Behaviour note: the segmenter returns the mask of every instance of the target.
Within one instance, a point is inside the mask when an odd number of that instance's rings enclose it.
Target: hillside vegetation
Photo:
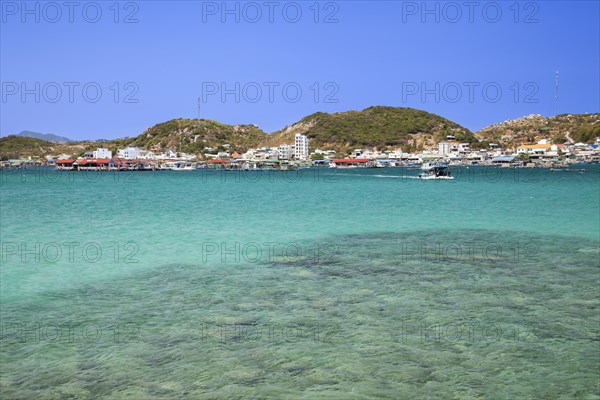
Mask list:
[[[173,148],[183,152],[200,154],[206,146],[216,148],[224,144],[229,144],[234,151],[244,152],[250,148],[258,146],[268,139],[267,134],[254,125],[227,125],[214,121],[202,119],[174,119],[151,127],[135,138],[126,143],[130,145],[158,151]]]
[[[102,143],[92,142],[73,142],[65,143],[51,142],[35,138],[13,135],[0,138],[0,160],[15,159],[25,157],[43,157],[47,155],[54,156],[64,154],[78,156],[89,150],[93,150],[105,144]]]
[[[340,156],[357,148],[376,148],[380,150],[402,149],[405,153],[436,148],[438,142],[446,139],[447,135],[453,135],[457,141],[470,143],[474,150],[493,142],[509,148],[525,143],[533,143],[543,138],[551,138],[555,144],[567,141],[591,143],[600,135],[600,114],[565,114],[547,118],[537,115],[532,115],[489,126],[474,134],[466,128],[441,116],[415,109],[378,106],[363,110],[332,113],[318,112],[308,116],[293,124],[270,135],[253,125],[229,125],[205,119],[176,119],[157,124],[136,137],[102,141],[59,143],[21,136],[8,136],[0,139],[0,155],[1,159],[65,154],[79,156],[98,147],[107,147],[116,154],[117,149],[130,145],[157,152],[162,152],[168,149],[199,155],[205,153],[205,148],[212,148],[214,152],[221,150],[242,153],[251,148],[284,144],[293,144],[295,133],[305,134],[310,137],[310,149],[336,150]]]
[[[329,114],[320,112],[308,116],[296,123],[273,134],[269,143],[275,145],[286,143],[293,143],[293,138],[296,133],[306,134],[310,140],[311,148],[334,149],[340,152],[350,151],[355,148],[373,147],[381,150],[401,147],[405,151],[412,151],[435,147],[437,142],[445,139],[447,135],[454,135],[457,140],[472,143],[477,142],[472,132],[458,124],[437,115],[416,109],[376,106],[360,111],[352,111]]]
[[[531,115],[489,126],[476,133],[477,136],[487,141],[496,143],[506,146],[514,146],[526,143],[534,143],[543,138],[548,138],[552,139],[553,143],[563,143],[568,140],[575,142],[591,143],[594,142],[595,138],[600,136],[600,113],[594,114],[563,114],[551,117],[544,117],[540,115]]]

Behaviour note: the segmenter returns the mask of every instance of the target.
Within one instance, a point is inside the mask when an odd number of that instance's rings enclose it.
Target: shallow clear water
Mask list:
[[[313,169],[296,172],[227,172],[57,173],[50,170],[2,171],[0,202],[2,255],[1,290],[0,390],[4,398],[147,398],[406,399],[435,399],[600,398],[600,235],[600,168],[589,165],[583,173],[481,168],[456,168],[454,181],[418,181],[416,172],[402,169],[340,170]]]

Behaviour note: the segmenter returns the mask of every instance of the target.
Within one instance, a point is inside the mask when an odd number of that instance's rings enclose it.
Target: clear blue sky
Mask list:
[[[26,11],[20,2],[2,1],[0,52],[2,89],[0,134],[4,136],[26,130],[62,135],[77,139],[113,138],[138,135],[147,127],[176,117],[196,118],[200,96],[201,117],[227,123],[255,123],[270,133],[317,111],[332,112],[361,109],[374,105],[413,107],[441,115],[474,130],[495,123],[533,113],[554,115],[555,71],[560,70],[558,113],[600,112],[600,9],[598,1],[480,2],[473,9],[463,3],[429,2],[425,11],[421,2],[373,1],[307,2],[273,2],[273,8],[264,2],[227,2],[232,13],[226,14],[221,2],[182,1],[178,2],[145,1],[120,3],[118,16],[113,1],[93,3],[79,1],[72,11],[59,0],[60,11],[44,2],[28,2]],[[232,92],[221,99],[221,83]],[[98,87],[103,94],[93,103]],[[100,4],[101,15],[97,17],[95,5]],[[423,98],[421,89],[430,90]]]

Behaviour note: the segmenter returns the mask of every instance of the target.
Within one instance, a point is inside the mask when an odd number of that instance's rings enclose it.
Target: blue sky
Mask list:
[[[0,70],[2,86],[0,134],[4,136],[26,130],[62,135],[76,139],[113,138],[138,135],[147,127],[176,117],[195,118],[200,101],[200,117],[231,124],[253,123],[270,133],[313,113],[358,110],[375,105],[411,107],[439,114],[474,131],[493,123],[534,113],[547,116],[555,114],[555,72],[560,71],[558,113],[600,112],[600,7],[598,1],[476,2],[471,8],[463,2],[342,1],[338,2],[226,2],[187,1],[173,2],[150,1],[132,2],[75,2],[71,10],[61,2],[27,2],[1,1]]]

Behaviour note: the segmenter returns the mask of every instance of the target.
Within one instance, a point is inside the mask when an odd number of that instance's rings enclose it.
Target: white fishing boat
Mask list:
[[[195,170],[194,166],[190,163],[174,163],[173,168],[172,166],[171,170],[176,171],[191,171]]]
[[[447,163],[440,163],[434,164],[424,163],[421,169],[423,171],[419,174],[419,178],[425,180],[451,180],[455,178],[452,177]]]

